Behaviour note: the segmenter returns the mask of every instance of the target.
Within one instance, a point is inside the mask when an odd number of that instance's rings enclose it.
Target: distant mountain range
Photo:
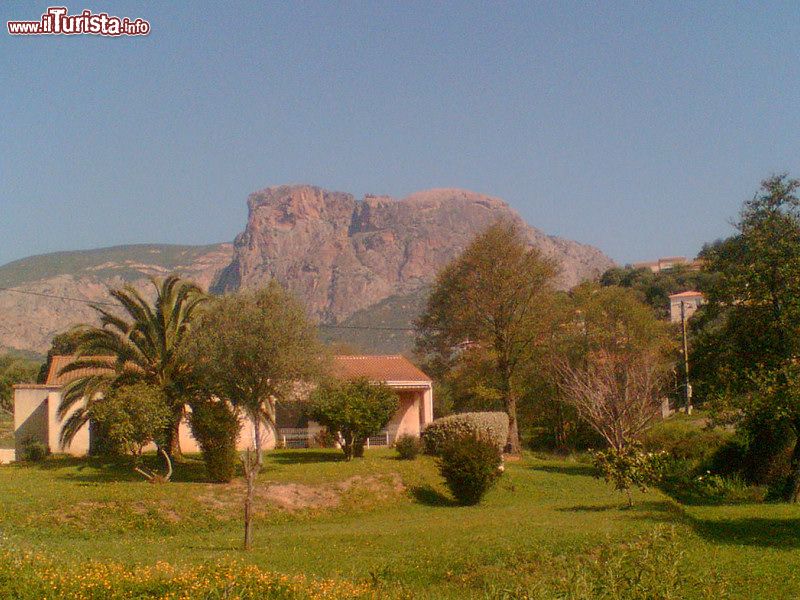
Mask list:
[[[28,294],[0,290],[0,348],[46,353],[51,337],[78,322],[94,322],[95,314],[89,305],[71,300],[108,301],[107,289],[127,283],[144,289],[148,277],[178,272],[215,292],[257,288],[274,277],[305,303],[311,316],[324,325],[320,331],[327,340],[345,342],[364,352],[400,352],[409,350],[414,336],[406,330],[423,308],[427,292],[438,270],[459,254],[475,235],[499,218],[511,219],[523,227],[531,244],[560,263],[559,287],[568,288],[583,280],[596,277],[614,263],[598,249],[545,234],[527,224],[503,200],[463,190],[443,189],[420,192],[400,201],[384,196],[369,196],[359,201],[349,194],[304,185],[272,187],[252,194],[248,200],[249,216],[244,232],[232,243],[203,246],[139,245],[39,255],[0,266],[0,288],[15,288]]]

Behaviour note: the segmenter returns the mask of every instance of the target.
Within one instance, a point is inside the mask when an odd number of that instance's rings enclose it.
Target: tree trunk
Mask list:
[[[180,427],[184,414],[183,405],[178,409],[173,409],[173,417],[168,432],[167,446],[168,452],[173,462],[177,462],[182,461],[183,457],[180,445]]]
[[[509,392],[506,398],[506,409],[509,419],[509,425],[508,436],[505,451],[507,454],[518,455],[521,453],[521,446],[519,436],[517,414],[517,400],[513,393]]]
[[[794,503],[800,502],[800,435],[798,435],[796,440],[792,458],[792,476],[788,498],[789,502]]]
[[[252,547],[253,529],[252,525],[253,509],[253,505],[256,477],[258,470],[257,459],[254,452],[249,449],[247,449],[242,460],[245,473],[246,485],[246,491],[244,507],[244,550],[250,550]]]

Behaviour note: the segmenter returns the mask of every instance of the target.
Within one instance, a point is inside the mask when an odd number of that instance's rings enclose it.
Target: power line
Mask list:
[[[94,301],[50,294],[42,293],[26,290],[21,290],[12,288],[0,287],[0,291],[5,291],[42,297],[61,300],[77,302],[92,305],[118,306],[117,304],[106,302]]]
[[[118,307],[119,305],[114,303],[89,300],[25,290],[21,290],[12,288],[0,287],[0,291],[6,291],[20,294],[81,303],[93,306],[101,305],[106,306]],[[382,326],[317,324],[317,327],[323,329],[336,329],[359,330],[382,331],[411,332],[417,331],[412,327],[394,327]]]

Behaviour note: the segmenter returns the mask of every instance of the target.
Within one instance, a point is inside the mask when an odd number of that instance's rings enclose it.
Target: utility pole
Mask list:
[[[690,383],[687,330],[685,307],[685,301],[680,301],[683,346],[684,366],[685,400],[686,415],[691,414],[692,410],[692,388]]]

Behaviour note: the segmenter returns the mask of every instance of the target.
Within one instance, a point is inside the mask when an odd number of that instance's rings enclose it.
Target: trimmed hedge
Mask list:
[[[486,439],[497,445],[498,449],[502,451],[507,442],[509,423],[507,414],[503,412],[471,412],[451,415],[435,420],[426,427],[422,434],[425,454],[437,455],[441,453],[443,447],[451,441],[465,436],[469,436]]]

